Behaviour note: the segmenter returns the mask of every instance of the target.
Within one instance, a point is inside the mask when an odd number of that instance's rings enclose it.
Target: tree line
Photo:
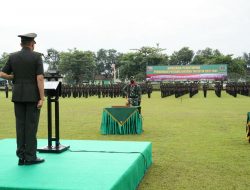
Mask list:
[[[250,53],[243,53],[243,55],[238,57],[233,57],[233,54],[223,55],[218,49],[206,48],[202,50],[198,50],[196,53],[188,47],[183,47],[178,51],[174,51],[171,55],[167,55],[160,47],[142,47],[139,49],[134,49],[133,51],[126,53],[119,52],[114,49],[101,49],[96,52],[88,51],[83,51],[75,48],[60,52],[54,49],[48,49],[47,53],[44,57],[44,62],[48,64],[50,69],[58,69],[64,76],[66,82],[78,84],[87,81],[92,81],[98,76],[108,79],[112,78],[114,73],[114,66],[119,74],[119,77],[122,81],[130,76],[135,76],[137,80],[145,80],[146,74],[146,66],[148,65],[152,66],[161,65],[192,65],[215,64],[228,64],[228,73],[229,77],[233,77],[238,76],[238,78],[246,76],[247,70],[247,65],[250,65]],[[2,68],[8,59],[9,53],[3,53],[0,58],[0,68]]]

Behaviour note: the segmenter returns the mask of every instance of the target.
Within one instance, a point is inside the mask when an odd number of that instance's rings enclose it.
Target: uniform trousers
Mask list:
[[[17,148],[16,155],[21,159],[30,160],[34,160],[38,157],[36,157],[37,143],[37,139],[36,137],[38,126],[40,114],[40,109],[37,108],[37,103],[33,102],[14,102],[14,106],[16,121],[16,130]]]

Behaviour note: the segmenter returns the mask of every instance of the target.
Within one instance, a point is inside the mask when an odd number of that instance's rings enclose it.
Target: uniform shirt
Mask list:
[[[22,50],[17,52],[10,55],[8,60],[6,64],[2,70],[5,73],[9,74],[13,73],[14,77],[13,82],[13,90],[12,101],[15,102],[37,102],[40,98],[39,92],[37,84],[37,75],[43,75],[44,73],[43,65],[41,57],[41,54],[36,52],[31,51],[29,48],[24,47]]]
[[[141,89],[139,85],[135,84],[130,84],[126,85],[123,89],[124,93],[129,97],[127,98],[139,98],[140,101],[141,97]]]

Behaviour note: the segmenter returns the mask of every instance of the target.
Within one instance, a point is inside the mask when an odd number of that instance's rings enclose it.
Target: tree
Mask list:
[[[183,48],[176,52],[175,52],[171,55],[169,63],[172,65],[186,65],[190,64],[193,58],[194,54],[193,50],[191,50],[187,47],[183,47]]]
[[[100,49],[97,53],[96,59],[97,71],[98,74],[102,74],[103,75],[107,78],[112,76],[113,75],[113,71],[112,66],[114,64],[117,66],[115,67],[119,67],[119,62],[121,54],[122,53],[120,53],[113,49],[106,50],[104,49]]]
[[[137,51],[137,57],[140,57],[142,62],[143,62],[147,65],[145,66],[149,65],[153,66],[154,65],[167,65],[168,63],[168,58],[167,54],[162,53],[163,49],[152,47],[143,47],[140,49],[136,49]]]
[[[124,79],[131,77],[129,76],[134,76],[138,80],[145,80],[146,76],[146,68],[149,64],[150,66],[155,65],[167,65],[168,63],[168,56],[165,54],[161,53],[162,49],[153,47],[143,47],[139,49],[133,49],[137,51],[136,52],[123,54],[120,58],[120,66],[119,64],[120,74],[121,78]]]
[[[60,54],[59,71],[63,74],[65,75],[65,81],[69,83],[79,84],[85,81],[94,80],[95,75],[96,71],[96,67],[95,60],[96,58],[94,53],[90,51],[80,51],[76,49],[72,49],[74,50],[70,50],[67,52],[61,52]]]
[[[192,64],[198,65],[209,64],[218,64],[214,59],[218,58],[220,56],[224,57],[223,56],[220,52],[220,51],[216,49],[214,50],[210,48],[207,48],[203,50],[198,50],[191,63]]]
[[[137,53],[128,53],[123,55],[121,59],[121,64],[119,68],[121,73],[120,75],[121,79],[127,79],[131,76],[136,76],[139,72],[140,74],[140,67],[137,61],[136,60]],[[137,76],[136,79],[138,80]]]
[[[107,63],[107,50],[103,49],[101,49],[97,52],[96,59],[96,68],[97,66],[96,70],[98,74],[104,73],[105,71],[105,66]]]
[[[237,81],[239,79],[244,78],[245,80],[246,74],[246,62],[240,57],[233,59],[231,63],[229,64],[228,65],[228,78],[230,78],[232,80]]]
[[[243,56],[243,60],[245,61],[246,65],[250,65],[250,53],[244,53]]]
[[[228,78],[232,79],[233,80],[237,80],[242,77],[244,78],[246,74],[246,62],[248,59],[249,58],[247,54],[244,54],[243,58],[239,57],[234,59],[232,54],[227,55],[223,55],[219,50],[212,50],[211,48],[207,48],[203,50],[199,50],[196,54],[191,64],[201,65],[204,64],[226,64],[228,67]]]
[[[9,57],[9,54],[5,52],[1,55],[0,62],[0,71],[1,69],[2,68],[3,68],[7,61]]]
[[[60,53],[56,50],[52,48],[47,50],[47,55],[45,57],[45,61],[43,61],[49,65],[48,70],[57,70],[59,65],[60,57]]]

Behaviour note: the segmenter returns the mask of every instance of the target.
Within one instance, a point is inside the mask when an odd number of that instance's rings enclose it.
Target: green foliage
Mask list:
[[[137,50],[137,60],[138,58],[147,65],[167,65],[168,63],[168,56],[165,54],[161,53],[162,49],[153,47],[142,47],[142,48]]]
[[[172,65],[186,65],[190,64],[194,55],[194,52],[187,47],[183,47],[183,48],[176,52],[175,52],[171,55],[169,63]]]
[[[109,77],[113,77],[112,63],[113,65],[114,63],[116,67],[119,67],[119,57],[122,55],[115,50],[113,49],[106,50],[104,49],[100,49],[97,53],[96,58],[96,68],[97,74],[99,74],[103,75],[107,78]]]
[[[95,60],[95,55],[93,52],[89,51],[85,51],[85,52],[77,50],[78,49],[72,49],[74,50],[70,50],[67,52],[61,52],[60,55],[60,60],[59,69],[62,74],[66,76],[65,77],[66,82],[70,83],[74,83],[76,84],[81,83],[85,81],[93,80],[96,72],[95,71],[96,67]]]
[[[241,78],[243,77],[244,79],[246,72],[246,64],[249,57],[248,58],[248,54],[244,53],[243,58],[240,57],[236,58],[232,58],[233,55],[224,55],[217,50],[212,50],[211,48],[207,48],[203,50],[199,50],[196,54],[191,64],[201,65],[204,64],[227,64],[228,66],[228,75],[230,80],[234,80],[236,81]]]
[[[121,59],[121,66],[119,67],[120,69],[120,77],[123,79],[129,78],[130,76],[134,76],[138,73],[142,71],[138,70],[139,68],[140,70],[140,66],[137,64],[138,60],[136,63],[136,55],[138,54],[134,53],[126,53],[128,54],[124,54]]]
[[[107,65],[107,50],[103,49],[101,49],[97,52],[96,59],[97,73],[101,74],[101,73],[105,72],[105,65]]]
[[[45,61],[43,61],[49,65],[48,70],[57,70],[60,62],[60,53],[56,50],[52,48],[47,50],[47,55],[45,57]]]
[[[250,65],[250,53],[243,53],[243,60],[245,61],[246,65]]]
[[[1,55],[0,60],[0,69],[1,71],[1,67],[2,69],[6,63],[8,59],[9,55],[9,54],[5,52]]]
[[[197,52],[192,61],[191,64],[199,65],[208,64],[222,64],[220,63],[216,63],[216,59],[221,56],[222,56],[221,58],[225,57],[219,52],[219,50],[215,49],[217,50],[213,50],[210,48],[205,48],[207,49],[197,51]],[[228,64],[227,62],[226,64]]]
[[[121,78],[123,79],[128,78],[131,76],[135,76],[137,80],[141,80],[139,81],[145,80],[146,70],[146,66],[151,65],[167,65],[168,63],[168,56],[165,54],[161,54],[161,49],[152,47],[143,47],[140,49],[136,50],[136,52],[132,53],[127,53],[122,55],[120,63],[120,68]]]
[[[237,81],[240,79],[246,79],[246,68],[245,70],[246,66],[246,62],[241,58],[239,57],[234,59],[233,59],[231,63],[229,64],[228,65],[228,73],[229,73],[228,77],[230,80]]]

